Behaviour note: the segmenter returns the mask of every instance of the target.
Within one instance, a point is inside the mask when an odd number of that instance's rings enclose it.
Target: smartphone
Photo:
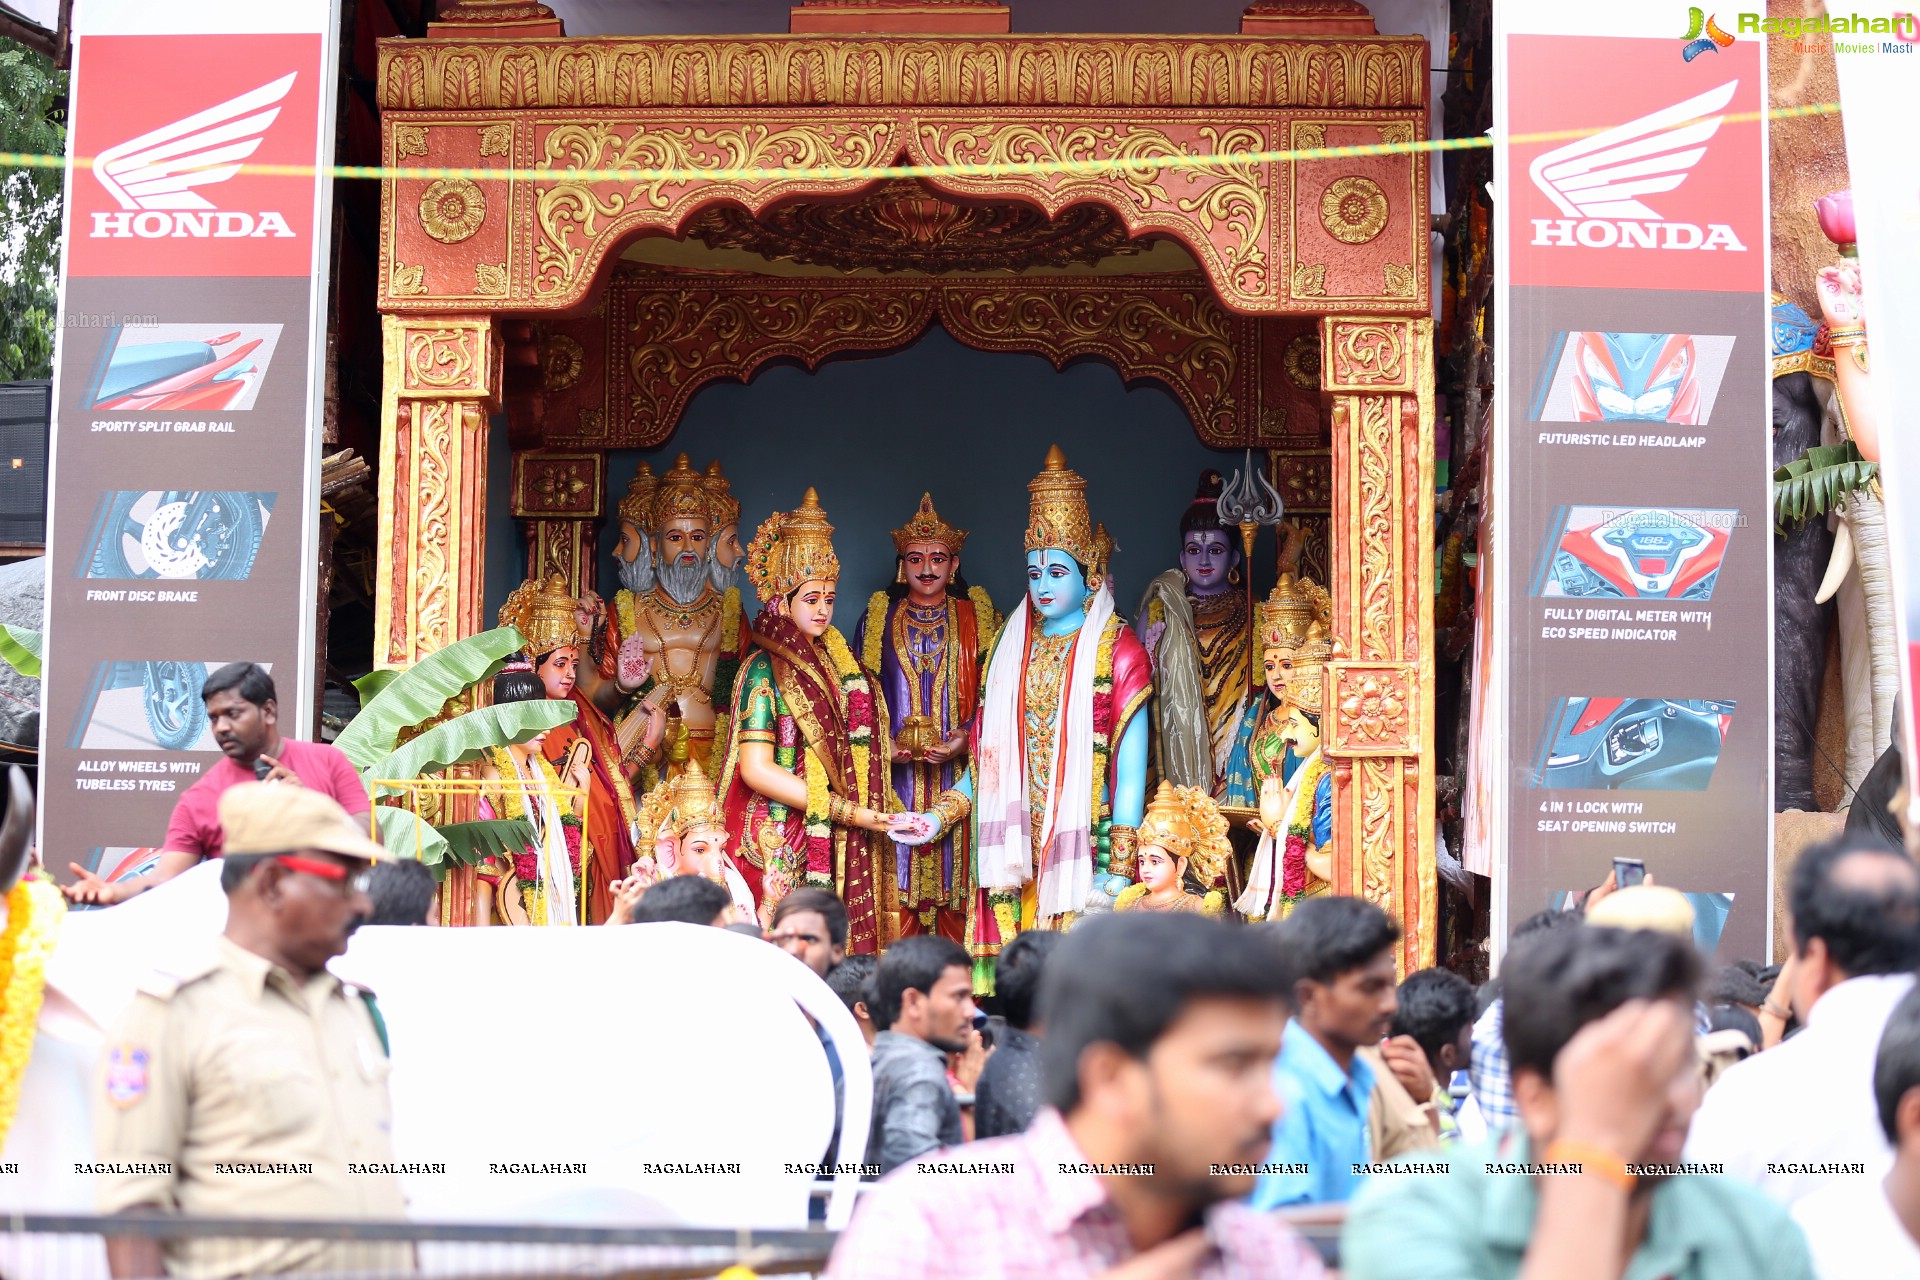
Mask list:
[[[274,766],[264,759],[257,757],[253,767],[256,779],[263,782],[267,780]]]
[[[1615,884],[1616,889],[1640,885],[1645,881],[1646,869],[1644,861],[1636,858],[1615,857],[1613,861]]]

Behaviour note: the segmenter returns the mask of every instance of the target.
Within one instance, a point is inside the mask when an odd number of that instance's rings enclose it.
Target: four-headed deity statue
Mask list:
[[[894,801],[890,786],[891,731],[885,699],[832,624],[839,571],[828,522],[811,488],[798,509],[769,516],[753,539],[744,562],[764,606],[751,629],[751,647],[734,690],[730,739],[720,784],[729,841],[745,863],[740,870],[758,900],[761,922],[770,926],[772,910],[791,888],[804,884],[833,889],[846,905],[849,918],[848,954],[872,953],[892,940],[892,922],[882,920],[881,875]]]
[[[1218,471],[1203,472],[1195,496],[1180,519],[1181,549],[1178,568],[1164,571],[1149,584],[1137,615],[1155,672],[1156,761],[1160,775],[1180,786],[1198,787],[1219,796],[1224,790],[1228,761],[1249,690],[1249,619],[1246,599],[1241,590],[1242,552],[1219,519],[1218,503],[1223,483]]]
[[[1234,905],[1248,920],[1285,919],[1299,901],[1329,891],[1332,874],[1332,774],[1320,748],[1326,665],[1333,651],[1319,618],[1310,621],[1304,638],[1285,660],[1280,712],[1285,718],[1277,734],[1280,751],[1298,761],[1283,784],[1278,774],[1267,774],[1260,785],[1256,829],[1261,832],[1246,890]]]
[[[979,703],[980,670],[999,620],[984,589],[967,587],[960,575],[960,554],[968,534],[941,520],[929,495],[924,493],[914,517],[892,534],[899,566],[895,585],[872,596],[854,635],[863,666],[878,676],[890,712],[893,743],[891,778],[895,794],[909,811],[925,811],[965,774],[969,728]],[[960,823],[935,842],[918,846],[896,845],[892,870],[901,933],[937,932],[962,942],[972,883],[971,828]]]
[[[1138,829],[1138,882],[1119,893],[1114,910],[1195,911],[1217,916],[1224,914],[1226,869],[1232,856],[1227,820],[1214,799],[1200,787],[1178,787],[1162,779]]]
[[[611,909],[611,885],[624,876],[634,857],[635,800],[622,766],[622,752],[613,724],[577,686],[580,649],[587,639],[579,624],[578,602],[567,592],[564,578],[556,574],[543,579],[529,579],[513,592],[499,611],[499,623],[517,627],[525,641],[527,654],[548,698],[574,701],[578,710],[574,721],[547,734],[542,754],[561,776],[574,774],[581,761],[585,761],[588,798],[586,846],[582,858],[582,874],[586,877],[589,920],[598,923]]]
[[[1135,875],[1136,830],[1144,808],[1149,726],[1140,713],[1152,694],[1150,658],[1116,613],[1107,579],[1111,542],[1090,520],[1084,482],[1055,445],[1030,488],[1030,515],[1025,537],[1028,590],[999,633],[986,668],[967,777],[936,800],[931,812],[916,813],[899,825],[907,843],[936,839],[973,813],[976,887],[967,922],[967,946],[978,961],[992,957],[1023,928],[1063,928],[1090,906],[1106,906]]]
[[[587,602],[594,615],[594,661],[585,677],[597,702],[620,722],[624,757],[644,788],[676,774],[695,758],[712,777],[722,759],[726,737],[725,708],[745,645],[739,590],[731,585],[736,564],[739,506],[716,462],[705,474],[693,470],[684,452],[667,473],[656,478],[643,462],[619,507],[621,538],[616,550],[621,585],[609,615],[598,599]]]

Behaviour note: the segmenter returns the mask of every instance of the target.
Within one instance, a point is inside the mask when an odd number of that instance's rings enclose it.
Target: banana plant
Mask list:
[[[1855,444],[1850,440],[1837,445],[1811,447],[1800,457],[1776,470],[1773,477],[1773,499],[1776,528],[1783,533],[1789,524],[1797,524],[1809,518],[1823,516],[1843,502],[1848,494],[1867,487],[1877,473],[1878,464],[1864,459]]]
[[[4,661],[23,676],[33,679],[41,678],[41,632],[12,624],[0,624],[0,661]]]
[[[492,819],[432,826],[407,808],[378,802],[403,790],[391,784],[419,778],[477,758],[488,750],[519,743],[573,721],[578,709],[571,700],[544,699],[489,705],[452,717],[421,731],[420,726],[440,716],[452,699],[495,674],[509,657],[523,648],[524,640],[514,627],[501,627],[463,640],[435,652],[403,671],[378,671],[356,682],[363,707],[335,741],[367,785],[384,843],[403,857],[417,850],[417,859],[443,873],[447,862],[471,865],[486,856],[518,852],[533,838],[525,819]]]

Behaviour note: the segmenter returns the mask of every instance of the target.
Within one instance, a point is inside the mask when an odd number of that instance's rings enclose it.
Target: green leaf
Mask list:
[[[501,627],[457,642],[431,654],[385,682],[333,744],[362,772],[379,764],[394,749],[400,734],[441,713],[448,701],[476,683],[492,676],[508,657],[522,648],[524,641],[515,628]]]
[[[408,781],[476,758],[486,750],[520,742],[573,721],[579,710],[571,700],[541,699],[488,706],[457,716],[415,737],[362,774],[371,791],[376,781]],[[381,788],[390,794],[396,788]]]
[[[436,829],[410,810],[389,805],[375,804],[373,811],[379,824],[382,843],[396,859],[417,860],[425,865],[433,866],[442,862],[448,854],[448,842]]]
[[[1843,444],[1811,447],[1802,456],[1775,470],[1773,496],[1776,529],[1784,533],[1788,527],[1810,518],[1823,516],[1843,503],[1849,494],[1867,487],[1877,474],[1878,465],[1861,457],[1856,446],[1850,441]]]
[[[481,820],[441,825],[436,831],[448,844],[448,856],[459,864],[472,866],[489,857],[509,857],[524,852],[535,836],[529,821],[522,818]]]
[[[360,705],[363,711],[375,697],[401,673],[398,669],[390,668],[375,669],[351,683],[359,695]]]
[[[10,624],[0,624],[0,658],[22,675],[35,680],[41,677],[41,633],[35,630]]]

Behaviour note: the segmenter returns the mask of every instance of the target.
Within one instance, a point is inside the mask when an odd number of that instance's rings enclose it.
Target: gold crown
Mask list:
[[[1067,467],[1063,452],[1055,445],[1050,448],[1042,471],[1029,483],[1030,515],[1024,539],[1026,552],[1048,549],[1064,550],[1082,564],[1091,576],[1103,567],[1102,545],[1093,528],[1085,495],[1086,483],[1084,478]]]
[[[737,525],[741,514],[741,503],[732,495],[730,483],[723,473],[721,463],[716,459],[710,463],[704,475],[704,483],[708,497],[715,531]]]
[[[564,577],[556,574],[543,578],[528,579],[511,593],[499,611],[498,620],[501,625],[515,627],[523,638],[528,657],[536,657],[564,646],[583,644],[587,638],[581,633],[576,616],[577,601],[567,591]]]
[[[1324,629],[1331,621],[1330,600],[1326,591],[1309,578],[1297,578],[1289,572],[1282,575],[1267,599],[1258,606],[1257,615],[1258,634],[1263,648],[1290,650],[1302,644],[1311,623],[1319,622]]]
[[[631,524],[641,533],[650,532],[652,499],[659,482],[653,473],[649,463],[641,461],[618,507],[618,515],[621,520]]]
[[[724,827],[722,809],[712,784],[696,761],[690,759],[684,772],[670,782],[671,807],[668,821],[674,834],[683,835],[696,828]]]
[[[747,573],[764,604],[786,595],[808,580],[837,581],[841,569],[831,543],[832,527],[819,505],[815,488],[807,489],[800,507],[790,513],[775,512],[763,522],[749,547],[746,560]]]
[[[1199,788],[1177,787],[1163,779],[1138,827],[1137,842],[1139,847],[1159,846],[1173,856],[1187,859],[1200,882],[1209,889],[1223,885],[1227,857],[1231,855],[1227,820],[1214,800]]]
[[[909,545],[915,542],[940,544],[955,556],[959,555],[968,535],[967,531],[955,528],[941,519],[934,507],[929,493],[923,493],[916,514],[901,528],[893,531],[892,537],[898,553],[904,556]]]
[[[1322,713],[1324,702],[1325,663],[1332,657],[1332,647],[1319,620],[1315,619],[1308,627],[1305,637],[1291,655],[1291,665],[1287,676],[1285,698],[1287,703],[1317,716]]]
[[[661,477],[652,498],[650,509],[653,529],[657,531],[665,527],[667,521],[678,518],[695,518],[707,523],[710,530],[714,527],[713,510],[705,476],[691,468],[687,454],[681,452],[671,470]]]

